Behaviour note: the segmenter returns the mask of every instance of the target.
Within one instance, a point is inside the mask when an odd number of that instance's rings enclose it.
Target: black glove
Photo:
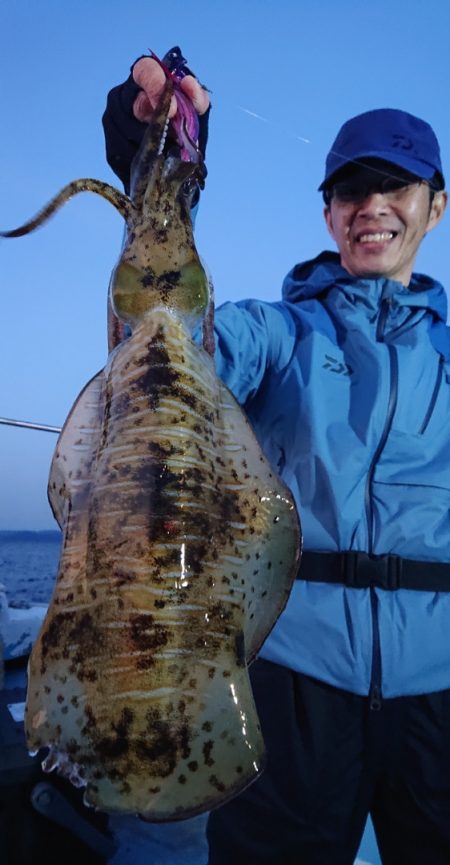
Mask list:
[[[135,119],[133,112],[133,105],[140,88],[135,82],[132,75],[133,64],[130,75],[124,83],[113,88],[108,94],[106,109],[102,117],[105,139],[107,161],[113,171],[121,180],[127,193],[129,192],[131,162],[138,149],[144,134],[147,124]],[[187,66],[179,48],[175,47],[166,54],[162,62],[171,70],[178,69],[187,74],[193,74]],[[209,108],[199,119],[199,138],[198,145],[204,159],[208,134]]]

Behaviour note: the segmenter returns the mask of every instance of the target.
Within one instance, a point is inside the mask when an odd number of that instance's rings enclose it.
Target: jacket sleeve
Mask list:
[[[296,324],[284,303],[267,303],[255,300],[246,300],[235,303],[226,303],[217,309],[215,315],[215,328],[216,348],[215,357],[217,374],[231,390],[239,403],[243,405],[256,394],[268,370],[281,372],[291,360],[296,345]]]
[[[102,118],[105,139],[106,157],[109,165],[122,182],[127,193],[129,192],[131,162],[138,149],[144,134],[146,125],[135,118],[133,112],[133,104],[140,89],[133,79],[131,71],[128,79],[123,83],[115,87],[108,93],[106,108]]]

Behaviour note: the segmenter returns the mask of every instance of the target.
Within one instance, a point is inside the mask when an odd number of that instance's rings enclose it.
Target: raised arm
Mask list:
[[[152,112],[164,86],[165,75],[158,61],[150,56],[140,57],[132,66],[130,74],[126,81],[112,89],[108,94],[106,108],[102,119],[104,129],[107,161],[112,169],[122,181],[127,192],[129,188],[131,162],[139,147],[147,124],[151,121]],[[187,66],[179,48],[175,47],[164,56],[162,63],[174,73],[180,82],[181,89],[192,102],[198,114],[198,124],[197,143],[204,157],[208,133],[208,124],[210,101],[208,91],[203,88]],[[177,114],[177,102],[174,96],[170,116],[174,119]],[[173,144],[169,134],[167,148]]]

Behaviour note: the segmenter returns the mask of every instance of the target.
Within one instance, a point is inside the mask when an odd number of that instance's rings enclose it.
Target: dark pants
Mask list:
[[[267,767],[261,777],[230,803],[212,812],[208,823],[209,865],[338,865],[352,865],[357,853],[368,814],[371,814],[384,865],[450,865],[450,691],[384,700],[379,711],[370,710],[368,699],[332,687],[283,667],[258,659],[251,668],[252,683],[268,754]]]

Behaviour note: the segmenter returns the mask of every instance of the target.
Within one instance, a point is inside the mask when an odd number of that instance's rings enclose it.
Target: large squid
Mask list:
[[[29,749],[49,748],[44,767],[57,769],[85,788],[85,802],[107,811],[132,812],[154,821],[183,819],[221,804],[249,784],[263,768],[264,749],[247,668],[284,607],[298,567],[300,542],[298,516],[290,493],[268,464],[239,405],[215,374],[211,354],[192,340],[205,321],[209,306],[209,283],[194,245],[190,209],[192,192],[203,177],[203,161],[164,152],[170,101],[175,83],[169,78],[133,166],[130,198],[100,181],[80,180],[68,185],[32,222],[3,236],[21,235],[41,224],[70,194],[87,189],[108,198],[124,216],[127,228],[123,249],[111,280],[112,321],[130,327],[132,335],[112,349],[105,368],[88,383],[73,406],[60,435],[50,471],[49,494],[51,505],[64,534],[59,570],[49,610],[31,654],[25,723]]]

